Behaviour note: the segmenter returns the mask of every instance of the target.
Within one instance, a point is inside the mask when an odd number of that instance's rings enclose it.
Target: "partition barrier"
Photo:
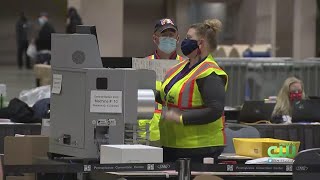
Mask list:
[[[216,58],[219,65],[226,71],[229,76],[229,83],[226,100],[226,106],[237,106],[242,104],[246,100],[262,100],[270,96],[276,96],[286,78],[292,76],[296,76],[304,82],[305,91],[308,96],[320,96],[320,59],[293,60],[290,58]]]

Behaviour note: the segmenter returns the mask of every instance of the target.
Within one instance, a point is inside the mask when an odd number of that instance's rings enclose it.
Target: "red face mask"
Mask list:
[[[290,92],[289,97],[291,102],[292,101],[301,100],[302,98],[302,91],[297,91],[293,92]]]

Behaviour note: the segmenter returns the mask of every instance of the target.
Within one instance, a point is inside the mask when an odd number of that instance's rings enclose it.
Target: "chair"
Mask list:
[[[304,150],[298,153],[296,157],[293,159],[295,160],[293,164],[294,165],[303,165],[301,166],[315,165],[319,166],[320,164],[320,148],[313,148],[315,149],[310,149]],[[302,180],[315,179],[319,179],[320,175],[320,171],[316,173],[297,173],[293,171],[293,180]]]
[[[260,138],[260,134],[258,130],[254,127],[246,125],[230,123],[226,123],[226,126],[225,131],[227,144],[225,148],[223,153],[235,153],[235,151],[233,143],[233,138]]]

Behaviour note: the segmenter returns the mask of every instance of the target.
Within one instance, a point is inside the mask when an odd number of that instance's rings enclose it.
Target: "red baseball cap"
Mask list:
[[[154,32],[161,32],[167,29],[172,29],[176,31],[178,31],[177,27],[171,19],[165,18],[160,20],[156,23],[154,30]]]

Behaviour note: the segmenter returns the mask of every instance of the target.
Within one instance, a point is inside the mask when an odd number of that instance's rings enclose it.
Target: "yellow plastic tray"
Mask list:
[[[300,142],[298,141],[289,141],[277,139],[269,138],[233,138],[233,142],[235,150],[235,152],[237,155],[253,157],[257,158],[266,157],[279,157],[294,158],[298,152],[300,144]],[[288,149],[288,154],[287,152]]]

